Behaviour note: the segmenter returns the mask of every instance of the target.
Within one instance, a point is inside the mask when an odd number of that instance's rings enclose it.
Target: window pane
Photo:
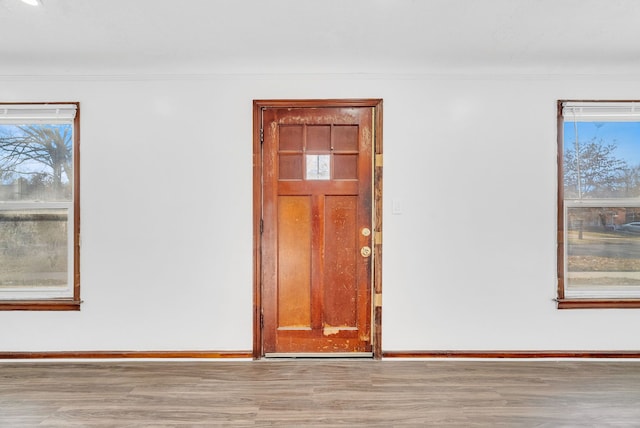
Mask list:
[[[66,209],[43,209],[41,210],[22,210],[0,211],[0,269],[0,288],[9,287],[57,286],[66,285],[68,280],[68,231],[67,227],[68,213]]]
[[[567,117],[564,126],[563,159],[564,183],[564,195],[566,199],[597,198],[623,198],[640,196],[640,122],[573,122]]]
[[[73,160],[72,149],[72,124],[47,125],[43,124],[32,124],[30,125],[0,125],[0,201],[71,201],[72,197]]]
[[[559,278],[559,298],[574,303],[578,302],[585,307],[592,307],[594,299],[616,308],[619,304],[615,299],[640,299],[640,115],[634,102],[565,101],[561,103],[562,136],[558,139],[562,173],[560,177],[559,189],[562,199],[559,226],[563,233],[564,251],[559,254],[559,264],[564,267]]]
[[[640,286],[640,207],[573,207],[567,209],[567,279],[567,286],[583,288],[595,287],[599,288],[617,286]]]
[[[330,180],[330,155],[306,155],[306,180]]]

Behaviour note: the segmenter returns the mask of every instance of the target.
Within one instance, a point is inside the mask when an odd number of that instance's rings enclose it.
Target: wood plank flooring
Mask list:
[[[640,427],[640,361],[431,361],[313,360],[295,359],[268,361],[49,362],[0,362],[0,427],[185,427],[224,426],[329,427],[334,426],[365,427]]]

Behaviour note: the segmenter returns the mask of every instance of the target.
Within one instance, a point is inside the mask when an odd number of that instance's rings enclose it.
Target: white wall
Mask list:
[[[163,350],[250,350],[252,345],[252,100],[271,98],[384,98],[383,350],[639,350],[640,310],[560,310],[555,309],[556,187],[556,100],[561,99],[640,99],[640,79],[619,76],[471,75],[227,75],[117,77],[0,77],[1,101],[79,101],[81,105],[81,292],[84,302],[80,312],[0,312],[0,351]],[[402,214],[391,214],[392,200],[399,202]]]

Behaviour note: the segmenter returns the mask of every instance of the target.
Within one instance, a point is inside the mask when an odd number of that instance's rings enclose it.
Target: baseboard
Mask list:
[[[640,351],[446,351],[440,350],[438,351],[383,351],[382,358],[459,358],[496,359],[507,358],[511,359],[524,358],[553,359],[608,358],[617,358],[640,359]]]
[[[438,350],[434,351],[416,350],[408,351],[382,351],[382,358],[401,358],[462,359],[466,358],[485,359],[579,359],[585,358],[596,359],[640,359],[640,351],[454,351]],[[253,359],[253,352],[249,351],[58,351],[54,352],[0,352],[0,360],[27,359],[162,359]]]
[[[253,353],[250,351],[61,351],[57,352],[0,352],[0,360],[3,359],[198,359],[253,358]]]

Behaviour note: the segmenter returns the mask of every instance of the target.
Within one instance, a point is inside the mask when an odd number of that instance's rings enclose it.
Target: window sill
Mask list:
[[[0,301],[0,311],[75,311],[79,311],[80,307],[81,301],[77,300],[22,300],[10,301],[6,300],[4,301]]]
[[[558,309],[597,309],[618,308],[623,309],[640,308],[640,299],[556,299]]]

